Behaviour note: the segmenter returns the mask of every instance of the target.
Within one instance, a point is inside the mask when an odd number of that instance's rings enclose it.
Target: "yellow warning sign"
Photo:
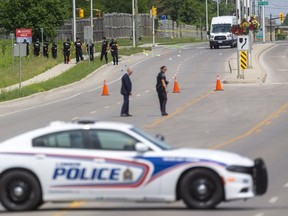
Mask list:
[[[242,70],[247,69],[247,51],[240,51],[240,65]]]

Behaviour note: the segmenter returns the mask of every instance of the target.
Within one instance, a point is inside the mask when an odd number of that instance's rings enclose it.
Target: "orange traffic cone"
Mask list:
[[[219,76],[217,74],[216,87],[215,91],[221,91],[224,89],[222,89]]]
[[[106,80],[104,80],[104,83],[102,92],[102,96],[108,96],[109,95],[108,88],[107,83],[106,85]]]
[[[180,92],[177,79],[176,80],[176,75],[174,78],[174,84],[173,93],[180,93]]]

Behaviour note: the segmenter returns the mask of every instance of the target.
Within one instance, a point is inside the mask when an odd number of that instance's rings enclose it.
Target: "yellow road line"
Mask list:
[[[144,129],[150,129],[160,124],[164,121],[171,118],[177,114],[183,111],[192,105],[203,99],[207,97],[216,91],[212,90],[210,91],[209,91],[199,97],[195,99],[195,98],[191,101],[187,103],[181,107],[179,107],[172,113],[165,117],[162,117],[156,120],[152,123],[144,126]]]
[[[288,103],[285,103],[280,109],[273,113],[257,125],[253,128],[249,130],[243,134],[229,140],[223,143],[214,145],[209,148],[210,149],[218,149],[223,148],[223,147],[228,145],[236,141],[244,138],[250,135],[255,132],[259,131],[264,124],[269,125],[271,122],[273,118],[278,118],[280,114],[286,111],[288,107]]]
[[[82,206],[87,202],[84,201],[76,201],[69,203],[68,209],[67,207],[66,210],[61,210],[63,211],[52,214],[52,216],[62,216],[66,214],[69,210],[78,208]]]

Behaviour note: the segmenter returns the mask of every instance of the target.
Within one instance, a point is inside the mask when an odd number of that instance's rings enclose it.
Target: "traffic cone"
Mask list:
[[[180,93],[180,92],[177,79],[176,80],[176,75],[174,78],[174,84],[173,93]]]
[[[109,94],[108,87],[106,83],[106,80],[104,80],[104,83],[102,92],[102,96],[108,96]]]
[[[222,89],[219,76],[217,74],[216,87],[215,91],[223,91],[223,89]]]

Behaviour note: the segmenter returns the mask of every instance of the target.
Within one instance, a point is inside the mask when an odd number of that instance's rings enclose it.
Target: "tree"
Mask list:
[[[70,4],[68,1],[62,0],[0,0],[0,25],[7,33],[11,32],[15,32],[15,28],[32,28],[33,34],[33,38],[40,38],[41,34],[41,28],[43,28],[46,39],[47,38],[55,36],[56,31],[57,27],[62,25],[67,18],[69,18]]]
[[[288,14],[286,14],[285,17],[284,22],[280,25],[283,25],[288,26]]]

